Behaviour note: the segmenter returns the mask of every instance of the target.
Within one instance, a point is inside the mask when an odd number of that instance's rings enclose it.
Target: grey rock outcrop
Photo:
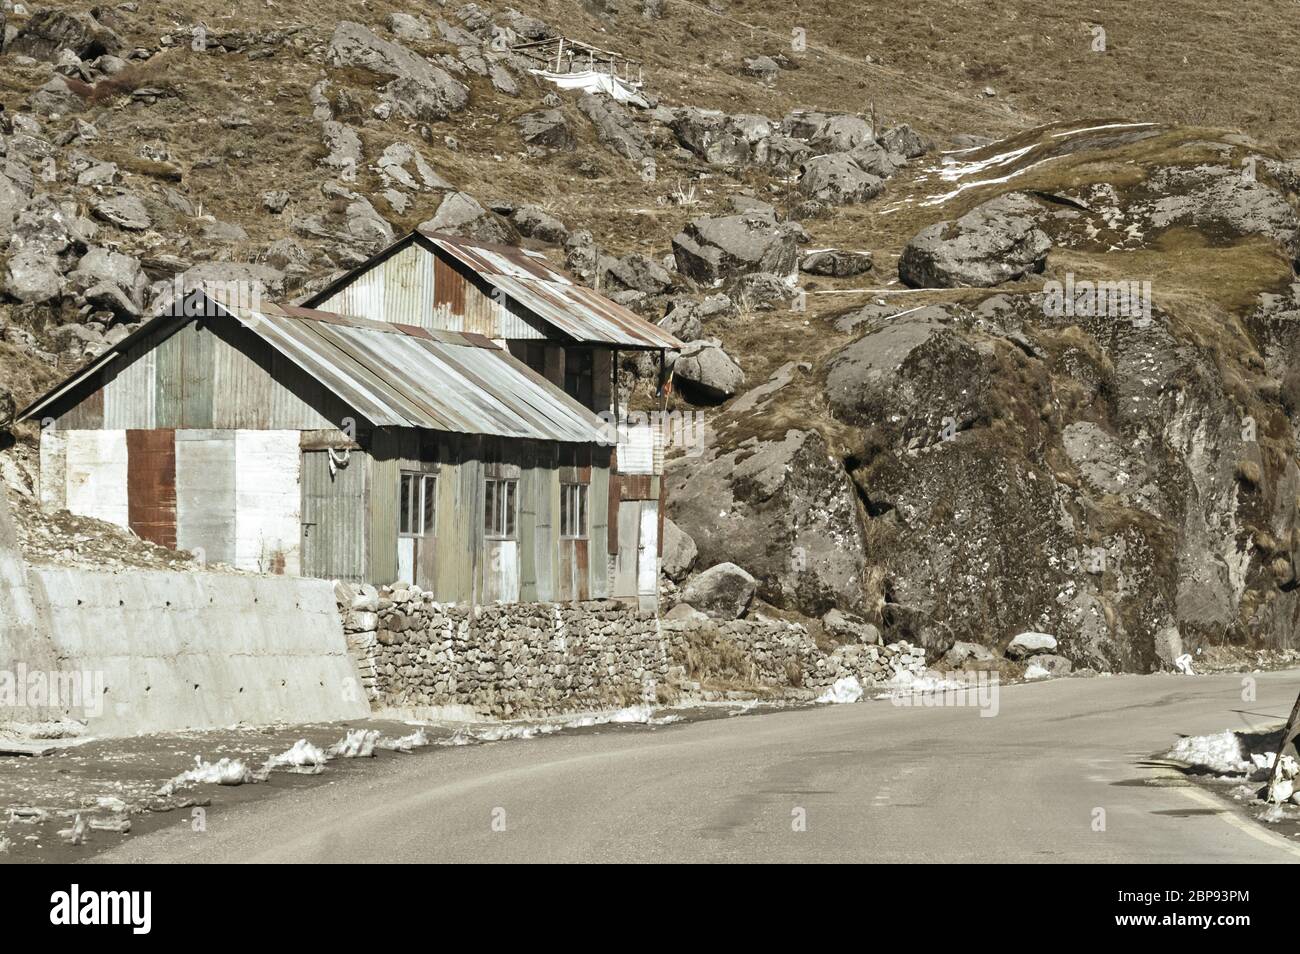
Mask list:
[[[910,287],[932,287],[993,286],[1042,270],[1052,242],[1036,223],[1042,209],[1031,199],[1020,193],[1010,193],[984,203],[957,219],[928,226],[909,241],[899,258],[899,278]]]
[[[872,256],[868,253],[837,249],[822,249],[810,252],[800,261],[799,270],[808,274],[832,277],[850,277],[870,271],[873,266]]]
[[[585,92],[579,98],[577,104],[579,109],[593,124],[598,140],[612,152],[639,165],[653,157],[653,149],[624,106],[609,99]]]
[[[519,236],[515,229],[506,219],[482,206],[475,198],[464,192],[452,192],[445,197],[432,218],[420,224],[421,229],[446,232],[500,244],[518,244]]]
[[[345,19],[337,25],[330,41],[329,54],[334,64],[362,68],[393,78],[382,90],[381,96],[402,114],[410,118],[425,121],[443,119],[466,106],[469,100],[468,89],[444,70],[400,45],[383,39],[364,26]]]
[[[747,438],[732,447],[711,440],[700,455],[672,458],[666,470],[668,515],[691,532],[703,566],[731,560],[744,565],[757,577],[762,598],[778,606],[818,617],[836,606],[850,611],[863,606],[866,549],[855,491],[842,466],[832,458],[819,432],[790,429],[779,435]]]
[[[547,109],[526,113],[514,121],[519,128],[521,137],[528,144],[558,151],[570,151],[575,148],[576,140],[561,110],[557,109]]]

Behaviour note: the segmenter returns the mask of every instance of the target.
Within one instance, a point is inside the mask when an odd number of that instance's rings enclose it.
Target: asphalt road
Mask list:
[[[349,776],[222,810],[216,798],[203,834],[181,824],[131,840],[98,858],[110,862],[846,861],[879,862],[1297,862],[1300,846],[1266,830],[1236,808],[1148,759],[1184,735],[1284,721],[1300,684],[1300,671],[1259,674],[1257,702],[1241,702],[1241,676],[1162,676],[1077,679],[1002,688],[996,717],[983,717],[973,708],[903,708],[882,701],[735,717],[652,728],[613,728],[431,751],[378,761]],[[1097,809],[1104,810],[1105,831],[1094,831]]]

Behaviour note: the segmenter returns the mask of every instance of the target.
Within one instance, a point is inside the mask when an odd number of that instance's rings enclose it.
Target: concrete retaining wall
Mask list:
[[[49,566],[28,566],[19,550],[4,488],[0,485],[0,724],[63,720],[83,721],[90,734],[103,736],[234,725],[355,719],[369,716],[369,705],[347,648],[331,584],[318,580],[227,574],[135,570],[112,572]]]
[[[90,674],[102,691],[102,706],[84,702],[81,707],[91,734],[106,735],[250,724],[336,720],[367,717],[369,708],[347,649],[331,586],[326,581],[213,573],[182,573],[138,570],[113,573],[61,567],[32,567],[30,573],[35,599],[48,607],[49,626],[60,669]],[[6,664],[0,648],[0,669],[13,670],[19,659]]]
[[[42,607],[33,598],[27,566],[17,543],[16,534],[5,487],[0,482],[0,672],[13,671],[15,667],[6,665],[6,657],[25,661],[27,667],[47,672],[58,667],[57,655],[49,636],[48,621]],[[43,707],[26,705],[26,693],[11,693],[15,698],[5,698],[4,676],[0,675],[0,721],[33,721],[48,717]]]

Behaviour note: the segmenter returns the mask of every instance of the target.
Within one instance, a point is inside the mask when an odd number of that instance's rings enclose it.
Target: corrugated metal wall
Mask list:
[[[370,319],[418,326],[432,329],[443,326],[435,324],[434,273],[433,257],[428,251],[413,243],[378,263],[351,283],[317,306],[319,310]]]
[[[342,402],[251,332],[224,322],[219,328],[199,322],[153,340],[142,340],[127,355],[129,361],[116,370],[115,376],[89,383],[56,404],[55,424],[60,430],[191,429],[324,429],[341,427],[348,411]]]
[[[522,308],[493,296],[492,287],[468,268],[443,252],[436,252],[417,242],[413,242],[360,274],[349,284],[315,306],[318,310],[439,330],[476,332],[492,338],[544,340],[545,336],[525,314]]]
[[[413,431],[382,429],[375,431],[369,466],[370,578],[377,583],[395,582],[400,473],[438,462],[438,486],[435,580],[430,588],[437,600],[450,602],[547,601],[615,596],[637,598],[636,569],[621,588],[610,589],[605,543],[608,530],[609,450],[593,447],[591,466],[583,471],[590,479],[588,541],[561,541],[559,535],[560,480],[559,445],[448,434],[427,435],[423,442],[412,439]],[[484,484],[489,475],[518,476],[518,521],[515,541],[488,541],[484,531]],[[636,564],[638,513],[632,528],[632,565]]]

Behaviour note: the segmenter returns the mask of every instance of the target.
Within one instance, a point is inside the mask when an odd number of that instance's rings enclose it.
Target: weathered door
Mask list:
[[[640,608],[646,611],[656,609],[658,601],[658,506],[657,501],[641,501],[640,526],[638,545],[637,591]]]
[[[329,449],[303,450],[301,467],[302,507],[302,572],[304,576],[361,582],[366,576],[366,469],[360,456],[350,456],[343,462],[344,452],[336,452],[332,469]]]

